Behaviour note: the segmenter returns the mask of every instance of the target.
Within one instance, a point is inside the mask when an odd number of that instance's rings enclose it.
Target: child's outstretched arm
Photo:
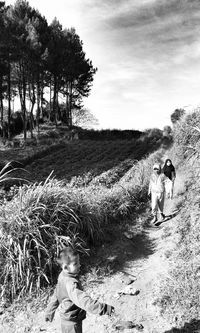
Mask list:
[[[45,313],[45,321],[50,321],[51,323],[54,317],[55,313],[55,312],[59,305],[59,300],[58,302],[56,291],[56,287],[54,291],[54,292],[47,307],[47,309]]]
[[[103,303],[101,303],[96,300],[94,300],[87,294],[84,291],[80,290],[76,282],[72,282],[72,283],[67,284],[67,288],[68,294],[71,300],[79,307],[83,309],[87,312],[89,312],[93,314],[97,314],[101,315],[106,314],[110,316],[114,311],[114,307],[110,305]]]

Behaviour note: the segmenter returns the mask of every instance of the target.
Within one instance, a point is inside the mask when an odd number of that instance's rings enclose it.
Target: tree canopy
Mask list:
[[[171,115],[171,120],[172,124],[174,124],[181,119],[181,117],[185,114],[185,110],[181,108],[179,109],[175,109],[175,110]]]
[[[98,69],[93,67],[92,61],[86,57],[83,47],[83,43],[74,28],[63,28],[56,17],[50,25],[45,17],[41,15],[39,11],[31,7],[26,0],[17,0],[14,5],[6,6],[4,2],[0,2],[0,111],[1,113],[0,122],[2,129],[6,121],[10,129],[11,109],[11,102],[17,97],[20,101],[24,127],[24,138],[26,138],[27,122],[33,124],[29,127],[32,129],[34,125],[34,120],[33,111],[36,110],[35,122],[39,130],[39,125],[40,119],[45,115],[45,106],[49,104],[48,113],[48,118],[56,124],[59,119],[68,125],[72,126],[73,109],[80,110],[83,108],[83,98],[88,96],[90,92],[94,75]],[[65,100],[65,108],[60,113],[59,99]],[[5,105],[7,108],[7,118],[5,115]],[[9,129],[8,136],[10,136]]]

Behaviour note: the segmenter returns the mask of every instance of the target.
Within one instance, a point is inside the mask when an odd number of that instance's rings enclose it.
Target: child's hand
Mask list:
[[[106,313],[109,317],[110,316],[115,312],[115,308],[113,306],[109,305],[107,305]]]

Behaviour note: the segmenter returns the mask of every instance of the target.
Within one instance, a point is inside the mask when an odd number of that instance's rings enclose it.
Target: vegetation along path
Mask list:
[[[132,321],[138,324],[142,324],[144,333],[160,333],[173,332],[172,325],[163,318],[156,300],[159,294],[159,285],[164,277],[168,274],[169,265],[166,252],[171,250],[176,243],[176,239],[172,236],[167,235],[167,231],[174,224],[178,223],[178,213],[175,208],[178,206],[179,194],[184,192],[182,177],[179,172],[177,175],[174,200],[166,200],[165,210],[167,217],[166,221],[156,227],[151,225],[150,220],[150,208],[136,217],[137,222],[133,227],[129,226],[128,230],[122,232],[116,231],[117,233],[114,242],[107,243],[100,248],[97,252],[95,266],[85,278],[85,288],[92,297],[106,302],[115,306],[116,312],[111,318],[104,316],[100,318],[90,314],[84,322],[84,332],[91,333],[109,333],[116,332],[116,326],[122,323],[120,321]],[[41,310],[34,314],[31,308],[27,310],[26,314],[22,313],[15,315],[14,331],[6,325],[5,320],[1,327],[5,333],[42,332],[56,333],[60,332],[60,319],[57,311],[53,323],[44,323],[44,311],[41,305]],[[141,226],[141,234],[137,232],[135,237],[134,227],[143,224],[146,220],[146,225],[145,232]],[[126,332],[137,332],[135,328],[123,330]]]

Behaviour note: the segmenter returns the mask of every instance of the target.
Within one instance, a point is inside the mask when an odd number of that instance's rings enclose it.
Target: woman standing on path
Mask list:
[[[176,174],[175,169],[173,165],[171,160],[170,159],[166,159],[163,169],[163,172],[168,179],[166,183],[166,193],[168,197],[168,198],[172,199],[173,197],[174,182],[176,177]]]
[[[159,163],[155,163],[153,167],[153,172],[150,179],[149,188],[148,194],[150,195],[151,193],[151,201],[153,218],[152,223],[156,223],[157,221],[157,213],[159,212],[162,219],[163,221],[165,218],[165,216],[163,212],[164,205],[165,191],[165,184],[167,180],[167,178],[161,171],[161,166]]]

